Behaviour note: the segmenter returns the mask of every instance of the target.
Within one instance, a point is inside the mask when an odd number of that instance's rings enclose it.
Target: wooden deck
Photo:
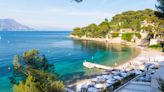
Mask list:
[[[84,63],[83,61],[83,65],[88,68],[97,68],[106,70],[110,70],[114,68],[102,65],[89,62],[85,61]]]

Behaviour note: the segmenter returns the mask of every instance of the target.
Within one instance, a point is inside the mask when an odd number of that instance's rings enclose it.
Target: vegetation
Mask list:
[[[45,55],[40,56],[38,50],[31,50],[24,52],[22,56],[18,55],[15,56],[13,62],[14,72],[13,70],[13,75],[14,76],[10,77],[11,82],[14,86],[13,85],[13,90],[16,92],[63,92],[64,90],[64,86],[62,82],[58,79],[58,75],[55,73],[54,69],[54,65],[49,64],[45,56]]]
[[[158,79],[159,89],[163,92],[164,92],[164,80],[162,79]]]
[[[87,26],[80,28],[79,27],[74,29],[74,32],[73,30],[72,35],[75,35],[81,37],[83,36],[95,38],[104,38],[110,35],[113,37],[117,37],[119,32],[120,32],[120,29],[125,28],[131,28],[134,33],[138,32],[145,32],[149,34],[151,33],[154,35],[151,37],[155,38],[160,36],[158,35],[163,35],[161,36],[159,37],[164,37],[163,34],[164,34],[164,19],[162,19],[156,16],[156,11],[150,9],[146,9],[144,10],[134,11],[130,11],[124,12],[120,14],[115,15],[112,19],[113,20],[109,21],[107,19],[98,25],[94,24],[91,24]],[[146,20],[147,22],[148,23],[152,25],[144,26],[142,24],[142,22]],[[125,39],[129,41],[131,37],[129,33],[126,38],[128,38],[129,39]],[[124,38],[126,37],[121,37]]]
[[[113,39],[114,38],[119,36],[119,33],[117,32],[113,32],[115,33],[111,33]]]
[[[149,48],[155,49],[158,50],[162,50],[162,46],[159,42],[159,44],[149,46]]]
[[[85,27],[81,28],[78,27],[74,29],[74,31],[70,34],[75,35],[76,35],[80,37],[82,36],[91,37],[98,38],[102,38],[106,37],[106,35],[110,30],[110,25],[107,19],[105,19],[105,21],[98,25],[94,24],[91,24]]]
[[[119,81],[117,81],[117,82],[113,84],[113,90],[114,90],[123,85],[127,82],[131,80],[135,77],[137,76],[135,74],[131,74],[129,75],[123,79]]]
[[[157,0],[158,4],[157,6],[156,4],[156,7],[159,11],[158,15],[163,18],[164,18],[164,0]]]
[[[134,37],[141,38],[141,35],[138,33],[125,33],[123,34],[122,35],[122,39],[127,41],[131,41]]]

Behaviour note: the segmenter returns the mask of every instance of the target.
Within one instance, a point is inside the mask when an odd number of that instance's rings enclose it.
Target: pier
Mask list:
[[[114,68],[102,65],[89,62],[85,61],[84,63],[83,61],[83,65],[88,68],[97,68],[106,70],[110,70]]]

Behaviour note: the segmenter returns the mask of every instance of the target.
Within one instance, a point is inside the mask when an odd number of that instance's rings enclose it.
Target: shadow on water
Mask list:
[[[102,42],[94,41],[81,40],[77,40],[73,39],[73,43],[75,46],[79,46],[82,48],[80,49],[85,49],[90,53],[94,53],[98,50],[112,50],[116,52],[125,51],[127,46],[119,44],[114,44]]]
[[[112,59],[116,60],[112,62],[112,63],[116,61],[118,61],[119,64],[121,64],[134,57],[138,55],[139,54],[139,50],[135,48],[131,48],[127,46],[119,44],[113,44],[102,42],[93,41],[77,40],[73,39],[73,45],[80,48],[82,51],[86,51],[89,54],[90,58],[94,55],[95,55],[95,53],[100,51],[104,52],[105,50],[105,54],[107,52],[105,59],[108,60]],[[101,73],[103,71],[99,69],[95,70],[97,69],[88,69],[84,68],[84,71],[80,72],[68,73],[61,76],[61,79],[66,83],[64,84],[68,84],[76,82],[82,79],[85,79],[90,78],[96,75]],[[96,57],[96,59],[94,59],[95,63],[105,64],[108,63],[112,64],[109,62],[104,61],[106,62],[104,62],[100,61],[103,59],[98,58],[99,59],[98,61]],[[93,62],[92,59],[87,59],[90,60],[92,61],[90,62]],[[115,58],[117,57],[117,59],[114,59]]]

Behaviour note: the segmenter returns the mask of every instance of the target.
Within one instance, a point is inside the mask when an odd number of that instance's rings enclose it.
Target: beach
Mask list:
[[[138,45],[133,43],[131,44],[132,43],[128,44],[128,45],[139,49],[140,51],[140,53],[136,56],[133,58],[132,58],[126,62],[115,67],[112,68],[116,69],[123,70],[140,69],[144,69],[144,63],[153,62],[158,62],[158,57],[160,56],[164,56],[164,54],[162,52],[155,50],[144,47],[136,46]],[[69,85],[67,86],[71,88],[77,86],[77,85],[81,85],[87,83],[88,83],[92,80],[90,79],[83,79],[85,80],[80,80],[76,82]],[[72,36],[70,37],[74,39],[85,40],[97,41],[106,42],[110,42],[111,44],[111,41],[106,41],[105,39],[97,38],[81,38]]]

